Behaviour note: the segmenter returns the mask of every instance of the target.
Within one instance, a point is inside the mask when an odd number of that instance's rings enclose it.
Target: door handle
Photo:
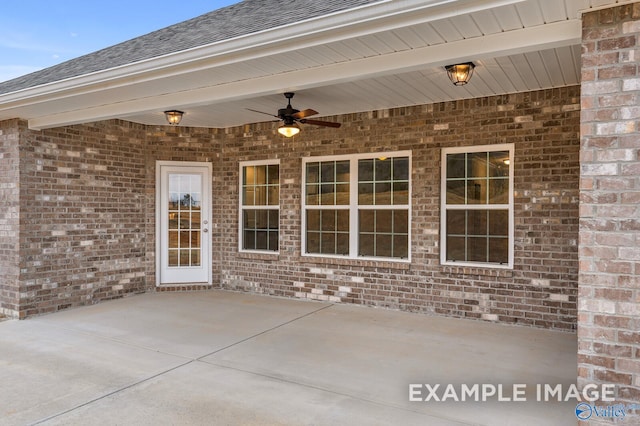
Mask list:
[[[209,232],[208,231],[208,228],[204,228],[203,231],[205,233]]]

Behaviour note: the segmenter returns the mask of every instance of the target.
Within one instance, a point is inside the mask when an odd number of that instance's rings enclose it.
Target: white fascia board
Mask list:
[[[195,106],[246,99],[279,92],[283,87],[298,90],[307,89],[396,73],[446,65],[449,61],[466,60],[474,60],[579,44],[581,39],[581,21],[565,21],[453,42],[324,66],[202,88],[121,102],[116,104],[91,107],[29,119],[29,127],[37,129],[95,121],[145,112],[157,111],[173,105],[186,105]]]
[[[384,0],[375,3],[259,32],[142,61],[14,92],[0,96],[0,111],[46,101],[95,92],[204,69],[212,69],[216,67],[284,53],[296,49],[301,49],[416,24],[521,2],[526,0]]]

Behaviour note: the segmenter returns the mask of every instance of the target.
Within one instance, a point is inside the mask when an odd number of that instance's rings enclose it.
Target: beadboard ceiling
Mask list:
[[[468,0],[444,1],[425,10],[400,10],[404,0],[393,0],[380,5],[384,19],[363,21],[354,26],[316,37],[312,34],[292,38],[288,44],[268,46],[241,60],[232,60],[234,52],[210,62],[191,62],[169,75],[159,75],[146,71],[115,84],[107,82],[90,90],[70,93],[38,102],[9,104],[11,114],[29,119],[31,128],[44,128],[108,118],[118,118],[151,125],[166,125],[162,111],[169,109],[185,110],[184,126],[223,128],[271,120],[268,116],[250,112],[247,108],[274,113],[287,103],[281,93],[288,91],[297,92],[292,104],[299,109],[312,108],[320,112],[318,117],[511,93],[579,84],[581,57],[581,12],[628,2],[621,0]],[[472,81],[464,87],[453,86],[445,75],[444,64],[472,61],[477,65]],[[10,113],[0,108],[0,120]]]

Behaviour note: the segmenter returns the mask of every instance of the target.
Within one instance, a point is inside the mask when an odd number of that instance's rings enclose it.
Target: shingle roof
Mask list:
[[[261,31],[313,18],[379,1],[378,0],[245,0],[244,1],[124,42],[6,82],[0,83],[0,94],[11,92],[136,62]]]

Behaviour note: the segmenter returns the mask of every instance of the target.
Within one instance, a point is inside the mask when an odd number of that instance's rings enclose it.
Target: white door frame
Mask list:
[[[202,247],[208,247],[205,254],[203,249],[201,261],[202,266],[207,269],[207,277],[206,282],[200,281],[194,283],[212,285],[212,213],[212,164],[208,162],[163,161],[156,161],[156,212],[155,216],[156,226],[156,286],[165,286],[189,284],[193,281],[185,282],[163,282],[162,258],[164,249],[163,244],[166,238],[163,234],[162,215],[165,208],[162,203],[163,195],[163,173],[172,171],[189,173],[195,171],[203,174],[203,184],[202,191],[203,195],[202,206],[203,211],[202,224],[203,231],[202,236]]]

